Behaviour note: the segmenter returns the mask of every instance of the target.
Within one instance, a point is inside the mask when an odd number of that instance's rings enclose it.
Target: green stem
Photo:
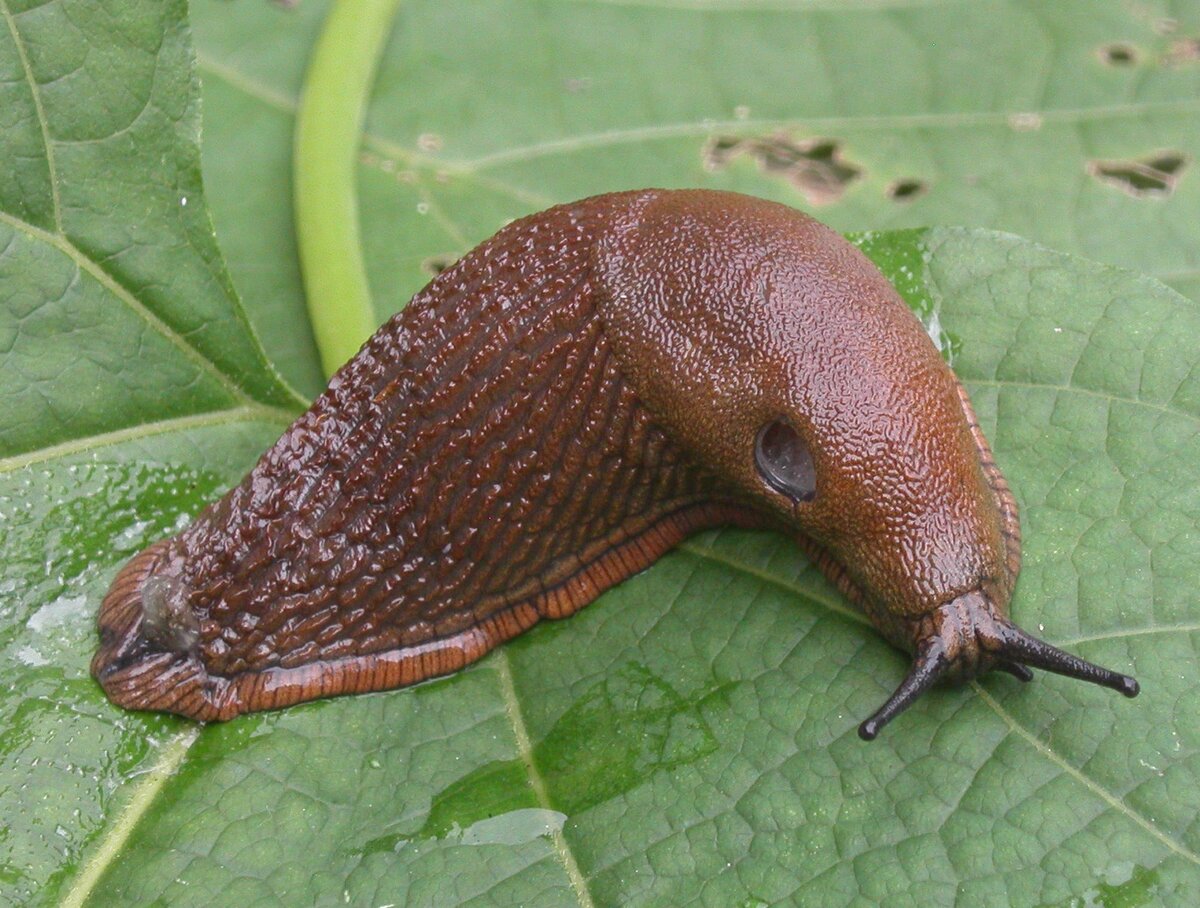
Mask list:
[[[309,63],[297,113],[294,158],[294,200],[300,262],[310,316],[324,371],[329,376],[354,354],[377,325],[362,253],[357,202],[356,172],[365,112],[377,65],[399,0],[337,0],[328,15]]]

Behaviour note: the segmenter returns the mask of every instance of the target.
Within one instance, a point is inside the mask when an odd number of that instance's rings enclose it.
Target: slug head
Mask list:
[[[1132,679],[1094,667],[1025,635],[1006,618],[1017,563],[1009,557],[997,489],[988,480],[956,380],[913,313],[869,260],[832,230],[786,206],[721,192],[650,192],[614,221],[596,248],[601,314],[624,375],[666,432],[724,483],[729,493],[838,567],[873,622],[891,642],[916,654],[913,671],[886,706],[859,729],[866,739],[938,679],[964,680],[996,667],[1027,679],[1029,664],[1136,693]]]

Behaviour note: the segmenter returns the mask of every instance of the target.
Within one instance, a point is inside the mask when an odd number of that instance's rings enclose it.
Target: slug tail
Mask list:
[[[225,721],[242,713],[282,707],[317,698],[402,687],[458,671],[541,620],[563,618],[577,612],[610,587],[643,570],[693,532],[725,524],[755,526],[756,521],[737,506],[701,501],[624,528],[596,545],[595,550],[566,575],[551,580],[534,579],[525,594],[464,631],[414,645],[351,657],[319,659],[295,666],[242,672],[227,677],[207,671],[195,642],[192,625],[173,604],[180,600],[165,556],[170,540],[159,542],[134,558],[119,574],[102,605],[99,618],[101,645],[92,663],[92,672],[112,701],[123,708],[174,712],[199,721]]]
[[[177,712],[200,720],[225,719],[235,714],[228,680],[210,676],[195,653],[197,629],[195,619],[183,601],[182,591],[174,586],[172,576],[163,570],[169,540],[160,541],[139,554],[122,569],[103,601],[98,619],[101,644],[90,665],[93,675],[113,702],[125,708]]]

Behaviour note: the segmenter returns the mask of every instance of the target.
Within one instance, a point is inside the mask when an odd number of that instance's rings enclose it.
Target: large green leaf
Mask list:
[[[1023,625],[1143,681],[1137,702],[1056,677],[1020,689],[1006,677],[934,693],[870,746],[853,729],[893,686],[905,665],[780,537],[730,532],[701,536],[569,621],[540,627],[461,674],[409,690],[317,703],[210,727],[112,708],[87,675],[96,606],[116,566],[237,480],[286,422],[290,399],[257,352],[213,245],[196,173],[195,108],[181,8],[151,5],[106,17],[96,3],[0,4],[14,45],[1,45],[0,228],[13,230],[0,253],[5,414],[1,416],[0,745],[0,900],[47,902],[211,904],[764,904],[1135,904],[1200,902],[1200,609],[1191,586],[1200,542],[1198,307],[1153,281],[982,229],[875,234],[860,242],[953,342],[956,363],[1023,508],[1026,564],[1013,610]],[[425,258],[458,251],[540,203],[637,183],[725,185],[804,204],[791,185],[759,173],[750,150],[709,173],[700,154],[710,135],[757,136],[775,119],[841,139],[868,174],[819,214],[843,228],[954,220],[1014,226],[1070,249],[1184,278],[1195,263],[1195,177],[1187,173],[1168,199],[1132,198],[1088,176],[1083,160],[1197,148],[1196,69],[1160,59],[1196,22],[1193,8],[1062,4],[872,3],[742,11],[592,3],[404,4],[377,89],[360,177],[368,264],[382,315],[418,286]],[[207,127],[205,165],[223,245],[271,356],[307,391],[319,386],[291,245],[288,148],[296,87],[323,8],[198,2]],[[1137,68],[1105,67],[1095,47],[1119,39],[1139,45]],[[906,205],[882,195],[891,178],[916,175],[934,185]],[[1011,111],[1043,112],[1041,129],[1012,128]],[[984,37],[992,54],[954,52]],[[1172,36],[1152,27],[1169,14],[1179,21]]]

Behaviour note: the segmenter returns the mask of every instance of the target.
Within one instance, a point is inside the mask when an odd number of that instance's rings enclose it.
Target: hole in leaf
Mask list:
[[[841,198],[849,184],[862,176],[862,168],[845,159],[840,140],[826,138],[796,139],[786,134],[779,133],[763,137],[713,136],[703,148],[703,163],[708,170],[724,169],[735,157],[745,155],[753,159],[764,173],[783,178],[799,190],[811,206],[829,204]]]
[[[1122,42],[1116,42],[1100,46],[1097,51],[1102,62],[1110,66],[1118,67],[1131,66],[1137,63],[1139,59],[1139,54],[1137,48],[1130,44]]]
[[[1107,161],[1090,161],[1087,166],[1088,173],[1100,182],[1114,187],[1135,198],[1165,198],[1173,193],[1188,164],[1188,158],[1178,151],[1160,151],[1139,159]]]
[[[928,192],[929,186],[926,181],[914,178],[898,179],[889,184],[885,190],[887,197],[898,202],[908,202]]]
[[[421,269],[431,276],[437,276],[443,271],[450,267],[459,259],[459,255],[452,253],[446,253],[428,257],[421,262]]]

